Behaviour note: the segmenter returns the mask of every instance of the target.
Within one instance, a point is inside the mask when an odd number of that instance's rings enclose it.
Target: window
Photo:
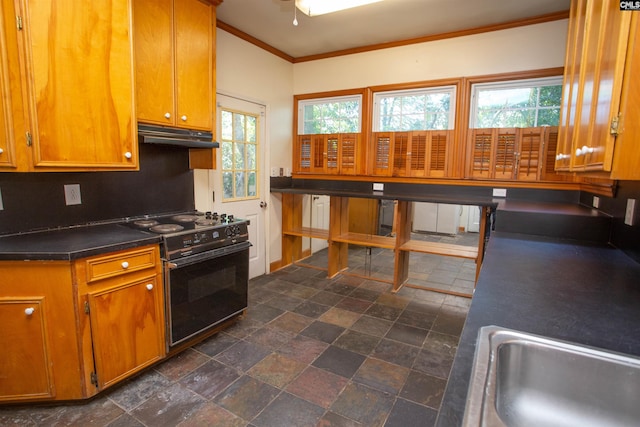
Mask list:
[[[322,134],[345,133],[360,133],[361,111],[362,97],[359,95],[351,96],[328,98],[301,100],[298,103],[298,134]]]
[[[562,90],[562,76],[557,77],[477,84],[472,85],[472,98],[470,127],[477,128],[535,127],[544,125],[557,126],[559,122],[560,109]]]
[[[247,199],[254,199],[258,197],[257,180],[257,159],[258,147],[257,134],[258,116],[227,110],[221,110],[221,137],[222,165],[223,201],[227,201]]]
[[[374,131],[399,131],[422,130],[445,130],[454,128],[455,118],[455,86],[445,86],[412,90],[379,92],[374,95]]]

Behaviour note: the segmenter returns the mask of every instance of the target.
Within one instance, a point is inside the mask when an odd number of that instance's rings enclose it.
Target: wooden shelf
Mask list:
[[[412,240],[405,243],[398,248],[403,251],[426,253],[471,259],[477,259],[478,253],[478,248],[466,246],[444,243]]]
[[[307,237],[325,240],[329,239],[329,230],[307,227],[300,227],[295,229],[283,231],[283,234],[288,235],[303,237]]]
[[[389,249],[395,249],[396,245],[396,238],[374,235],[348,232],[338,236],[334,236],[331,240],[338,242],[342,242],[350,244],[355,244],[363,246],[368,246]]]

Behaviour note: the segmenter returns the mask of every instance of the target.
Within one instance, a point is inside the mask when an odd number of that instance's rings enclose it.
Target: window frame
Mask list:
[[[347,94],[322,96],[312,97],[296,98],[296,111],[297,115],[296,122],[296,131],[297,135],[306,135],[305,130],[305,123],[304,110],[305,106],[326,104],[343,101],[358,101],[358,108],[357,129],[352,133],[361,133],[363,124],[364,100],[363,94],[360,92]],[[321,133],[323,134],[346,133],[333,131],[331,132]]]
[[[493,90],[542,87],[553,86],[563,86],[563,74],[555,75],[526,78],[521,78],[498,80],[471,82],[469,86],[469,102],[470,106],[469,111],[468,129],[482,129],[477,126],[478,102],[478,95],[481,90]],[[532,127],[541,126],[537,123],[538,113],[541,109],[552,109],[548,107],[542,107],[538,104],[535,108],[536,114],[536,124]],[[557,107],[560,111],[562,107],[562,94],[561,94]]]
[[[372,109],[372,132],[381,132],[380,127],[380,108],[381,98],[396,95],[425,95],[437,93],[449,93],[450,99],[448,125],[448,129],[416,129],[419,130],[456,130],[456,119],[458,115],[457,106],[458,88],[457,84],[450,83],[436,86],[423,86],[406,89],[382,90],[373,92]],[[402,132],[411,130],[399,129],[393,129],[395,130],[386,129],[385,132]]]

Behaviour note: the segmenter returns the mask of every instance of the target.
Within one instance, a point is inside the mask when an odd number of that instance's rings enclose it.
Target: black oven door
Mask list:
[[[251,245],[248,241],[201,253],[165,263],[165,282],[167,299],[168,344],[169,348],[206,331],[246,309],[248,300],[249,249]]]

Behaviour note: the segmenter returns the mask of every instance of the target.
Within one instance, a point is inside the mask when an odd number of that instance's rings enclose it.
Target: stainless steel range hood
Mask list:
[[[138,135],[140,143],[167,145],[189,148],[219,148],[219,143],[212,140],[214,135],[211,132],[199,131],[166,127],[143,124],[138,124]]]

